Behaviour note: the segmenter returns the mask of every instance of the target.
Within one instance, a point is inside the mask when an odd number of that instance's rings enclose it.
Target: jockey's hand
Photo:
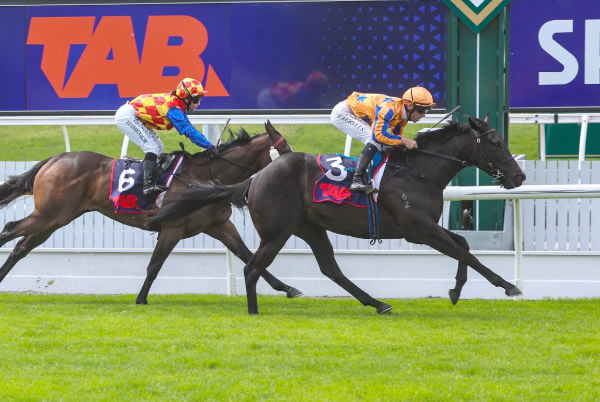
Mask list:
[[[402,140],[402,144],[406,149],[410,150],[418,148],[418,145],[416,141],[412,139],[408,138],[403,138]]]
[[[219,154],[218,148],[214,145],[207,149],[211,157],[217,157]]]

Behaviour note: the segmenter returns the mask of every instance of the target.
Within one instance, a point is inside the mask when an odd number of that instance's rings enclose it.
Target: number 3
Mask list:
[[[347,172],[342,164],[342,158],[339,156],[326,159],[327,163],[331,161],[331,169],[327,171],[325,175],[330,179],[336,181],[342,181],[346,179],[348,173]]]

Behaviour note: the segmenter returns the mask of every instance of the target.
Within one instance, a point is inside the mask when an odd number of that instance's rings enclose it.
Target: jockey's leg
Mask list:
[[[151,152],[147,152],[143,161],[142,164],[144,178],[143,179],[143,195],[148,201],[152,202],[155,196],[160,193],[166,190],[167,188],[161,185],[156,183],[158,173],[156,168],[157,162],[157,155]]]
[[[349,188],[350,192],[363,192],[367,194],[371,193],[374,189],[371,184],[366,182],[366,177],[365,173],[373,157],[378,150],[377,146],[369,141],[365,147],[360,154],[358,161],[351,184]]]

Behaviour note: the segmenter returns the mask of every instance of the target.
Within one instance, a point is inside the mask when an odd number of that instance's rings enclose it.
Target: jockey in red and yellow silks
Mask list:
[[[120,107],[115,114],[115,121],[120,130],[145,152],[143,164],[144,176],[143,192],[149,199],[165,189],[155,183],[156,177],[155,167],[158,155],[164,151],[164,146],[155,130],[169,130],[174,127],[179,133],[186,136],[196,145],[211,150],[213,154],[217,153],[216,148],[207,140],[205,136],[192,125],[187,114],[195,110],[206,93],[199,81],[191,78],[186,78],[179,82],[175,90],[170,93],[146,94],[141,95]]]
[[[332,109],[331,120],[334,125],[348,135],[364,143],[365,147],[360,155],[356,170],[349,189],[353,192],[359,191],[369,193],[373,191],[373,187],[364,181],[364,174],[375,152],[382,150],[384,146],[395,146],[402,145],[409,149],[417,148],[416,141],[401,136],[408,121],[417,122],[435,106],[432,95],[424,87],[414,87],[407,90],[401,98],[380,94],[374,94],[354,92],[344,101],[340,102]]]
[[[167,114],[171,108],[175,107],[181,110],[184,114],[186,106],[181,99],[176,97],[169,93],[164,94],[144,94],[137,97],[129,102],[135,109],[137,117],[141,119],[143,123],[159,130],[169,130],[173,128],[173,123],[167,116]]]

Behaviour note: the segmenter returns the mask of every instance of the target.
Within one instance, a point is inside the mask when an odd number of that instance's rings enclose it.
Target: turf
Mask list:
[[[151,295],[148,306],[134,305],[134,296],[46,295],[0,293],[0,394],[3,400],[286,400],[302,401],[353,400],[598,400],[600,396],[600,299],[519,301],[463,300],[456,306],[443,299],[385,300],[395,306],[391,314],[381,315],[349,298],[304,298],[289,300],[281,296],[259,296],[260,316],[247,316],[245,298],[213,295]]]

